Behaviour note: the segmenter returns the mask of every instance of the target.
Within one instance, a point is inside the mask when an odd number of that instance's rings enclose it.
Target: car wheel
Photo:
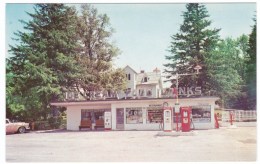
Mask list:
[[[25,127],[21,127],[18,129],[18,133],[25,133],[26,130]]]

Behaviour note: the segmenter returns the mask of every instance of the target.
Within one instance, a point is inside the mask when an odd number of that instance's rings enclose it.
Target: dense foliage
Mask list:
[[[255,109],[256,93],[256,24],[253,28],[248,40],[248,36],[244,35],[236,39],[228,38],[224,39],[220,39],[218,33],[221,29],[210,29],[211,22],[209,19],[209,15],[204,5],[196,3],[191,3],[186,5],[187,11],[183,12],[183,24],[181,24],[179,32],[172,36],[172,40],[170,48],[170,55],[166,56],[166,58],[170,63],[165,64],[166,68],[165,72],[169,74],[168,78],[175,79],[175,74],[191,74],[193,75],[179,76],[179,86],[202,86],[202,95],[207,96],[214,95],[220,97],[219,105],[226,108],[249,109]],[[195,74],[194,68],[197,64],[203,67],[199,74]]]
[[[169,73],[171,77],[177,73],[180,74],[193,73],[195,72],[194,67],[198,65],[202,66],[202,73],[198,75],[192,76],[181,76],[179,79],[179,86],[195,86],[197,85],[202,86],[203,92],[209,91],[208,81],[209,83],[209,78],[207,75],[207,66],[205,60],[210,53],[215,47],[216,44],[219,40],[219,34],[218,36],[219,29],[210,29],[211,21],[208,20],[209,15],[204,5],[199,4],[195,3],[191,3],[186,5],[187,11],[183,12],[183,16],[184,20],[182,24],[178,33],[172,36],[172,40],[170,48],[171,55],[166,56],[166,59],[170,62],[167,64],[165,64],[166,68],[165,72]]]
[[[7,59],[7,68],[6,75],[7,81],[6,85],[7,91],[7,117],[12,117],[16,116],[20,119],[32,118],[33,119],[46,118],[50,112],[50,102],[63,99],[64,92],[77,88],[106,89],[120,89],[124,87],[125,76],[120,69],[116,70],[112,69],[112,59],[117,55],[119,50],[114,45],[110,44],[109,39],[112,33],[106,30],[106,26],[109,25],[109,18],[105,15],[98,15],[97,10],[88,6],[83,6],[82,16],[78,15],[74,7],[69,7],[63,4],[35,4],[35,13],[28,13],[32,19],[28,22],[20,21],[24,24],[25,32],[18,31],[16,34],[19,45],[11,46],[9,51],[11,57]],[[111,79],[104,82],[104,79]],[[117,83],[113,85],[110,84]]]

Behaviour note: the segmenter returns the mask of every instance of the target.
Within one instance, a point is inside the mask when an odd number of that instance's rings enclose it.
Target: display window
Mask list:
[[[126,108],[126,123],[129,124],[142,124],[143,122],[143,116],[142,107],[138,107],[134,108]]]
[[[107,111],[111,111],[107,109],[92,110],[94,109],[82,109],[81,112],[81,120],[91,120],[93,124],[94,123],[95,123],[96,120],[104,120],[104,112]]]
[[[147,122],[148,124],[161,123],[163,120],[163,112],[161,108],[147,108]]]
[[[211,122],[211,106],[209,105],[205,105],[203,106],[193,106],[192,109],[192,121],[195,123],[207,123]]]

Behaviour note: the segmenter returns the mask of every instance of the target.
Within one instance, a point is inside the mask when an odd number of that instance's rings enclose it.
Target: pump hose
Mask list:
[[[160,121],[159,126],[159,130],[163,130],[163,126],[164,126],[162,121],[161,123]]]
[[[193,126],[192,130],[195,130],[195,126],[192,120],[192,117],[191,119],[190,126],[192,123],[192,128]]]

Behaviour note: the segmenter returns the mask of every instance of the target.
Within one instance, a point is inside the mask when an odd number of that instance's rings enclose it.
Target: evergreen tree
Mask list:
[[[172,40],[170,48],[171,55],[166,56],[166,59],[169,60],[169,63],[164,65],[166,67],[165,72],[169,74],[169,78],[175,75],[176,73],[181,74],[190,73],[194,73],[194,67],[197,65],[203,66],[200,74],[195,76],[181,76],[179,79],[179,86],[202,86],[202,91],[204,92],[210,89],[209,82],[209,78],[207,74],[207,66],[205,62],[205,59],[215,47],[216,43],[219,41],[219,37],[218,33],[221,29],[210,29],[211,22],[212,21],[208,20],[209,16],[208,12],[205,6],[201,4],[195,3],[190,3],[186,5],[187,11],[183,12],[183,16],[184,20],[182,25],[180,27],[180,32],[172,36]]]
[[[73,85],[75,77],[79,76],[79,68],[76,59],[77,42],[75,26],[76,22],[76,10],[63,4],[36,4],[34,8],[36,13],[27,13],[31,16],[32,20],[28,22],[21,21],[25,24],[24,28],[28,31],[24,32],[18,31],[17,36],[20,41],[20,44],[15,46],[11,46],[10,52],[13,56],[7,59],[7,63],[10,67],[7,71],[7,75],[12,75],[11,82],[6,85],[12,84],[15,88],[9,96],[20,96],[22,104],[27,111],[29,111],[31,116],[41,115],[45,117],[47,116],[50,101],[57,100],[60,96],[63,89],[69,88]],[[10,103],[6,105],[10,107]],[[7,99],[11,99],[8,96]]]
[[[249,43],[248,54],[249,59],[247,63],[247,67],[246,71],[247,75],[247,83],[248,101],[248,108],[251,109],[256,109],[256,19],[254,19],[255,23],[252,30],[251,34],[249,36]]]

